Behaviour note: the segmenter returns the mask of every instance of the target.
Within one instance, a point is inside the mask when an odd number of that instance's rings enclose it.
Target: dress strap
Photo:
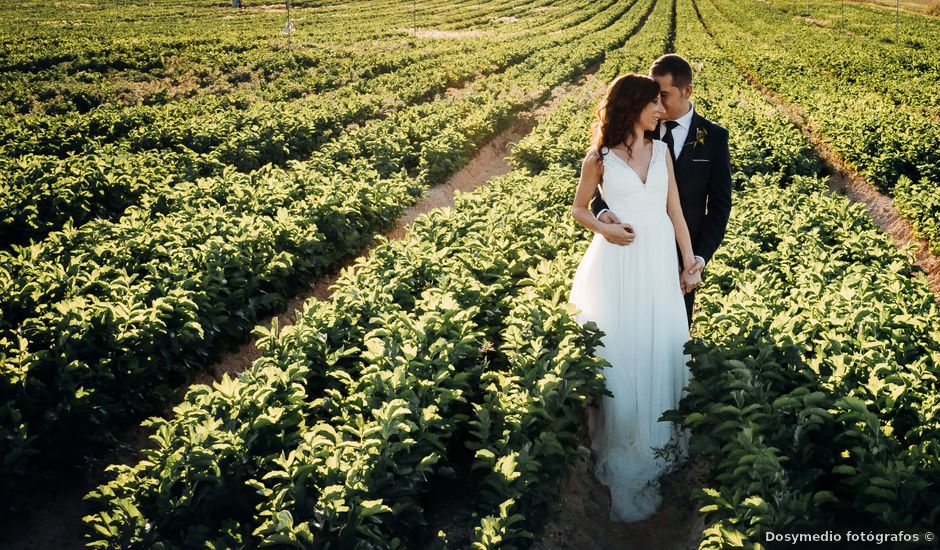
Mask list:
[[[665,163],[665,159],[668,153],[669,146],[666,142],[655,138],[654,143],[657,149],[656,153],[661,160]]]

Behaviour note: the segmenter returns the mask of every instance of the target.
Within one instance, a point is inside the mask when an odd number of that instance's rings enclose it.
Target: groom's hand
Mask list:
[[[628,245],[632,243],[635,237],[634,229],[632,225],[625,223],[603,223],[601,229],[601,233],[610,243],[620,245]]]

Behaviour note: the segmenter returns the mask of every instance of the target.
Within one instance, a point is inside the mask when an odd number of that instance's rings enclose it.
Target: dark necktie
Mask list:
[[[676,121],[670,120],[665,122],[666,130],[665,134],[662,139],[669,147],[669,151],[670,151],[673,162],[677,161],[676,160],[675,147],[674,142],[674,138],[672,134],[672,130],[680,124]]]

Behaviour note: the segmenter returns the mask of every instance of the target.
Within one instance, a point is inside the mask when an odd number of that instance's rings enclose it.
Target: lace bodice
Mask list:
[[[608,207],[612,211],[622,220],[666,216],[666,200],[668,189],[668,172],[665,160],[666,144],[659,140],[653,140],[653,150],[645,184],[636,171],[614,152],[606,148],[602,149],[604,172],[601,182],[601,195]]]

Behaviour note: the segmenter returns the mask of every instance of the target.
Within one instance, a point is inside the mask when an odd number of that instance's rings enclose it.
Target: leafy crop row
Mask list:
[[[544,456],[545,467],[556,468],[570,442],[553,441],[552,425],[564,436],[577,429],[585,400],[599,390],[598,361],[589,351],[598,343],[596,333],[583,332],[570,315],[562,292],[572,265],[554,263],[558,244],[544,240],[546,232],[567,234],[566,243],[584,242],[583,230],[570,223],[559,229],[574,175],[571,170],[535,177],[516,173],[493,182],[485,192],[459,196],[455,208],[435,211],[415,221],[405,240],[384,243],[338,280],[330,302],[308,301],[298,323],[283,331],[260,329],[263,356],[240,378],[191,389],[171,420],[152,420],[155,445],[135,467],[116,466],[116,479],[89,495],[100,511],[88,518],[99,546],[148,546],[160,542],[168,549],[206,540],[212,547],[246,547],[267,543],[337,547],[399,547],[432,535],[423,531],[426,496],[456,479],[471,480],[466,498],[497,493],[520,476],[534,484]],[[488,449],[510,435],[522,441],[536,440],[536,447],[499,445],[499,456]],[[530,189],[522,206],[515,202],[521,187]],[[492,490],[482,490],[480,478],[491,479]],[[519,525],[506,535],[524,536]],[[466,455],[477,448],[476,460]]]
[[[859,3],[847,3],[843,5],[835,2],[806,3],[795,0],[772,0],[769,5],[801,19],[807,24],[838,29],[851,36],[872,38],[865,45],[877,43],[882,47],[893,47],[900,51],[920,51],[940,53],[940,26],[936,25],[936,20],[904,9],[897,11],[889,7]]]

